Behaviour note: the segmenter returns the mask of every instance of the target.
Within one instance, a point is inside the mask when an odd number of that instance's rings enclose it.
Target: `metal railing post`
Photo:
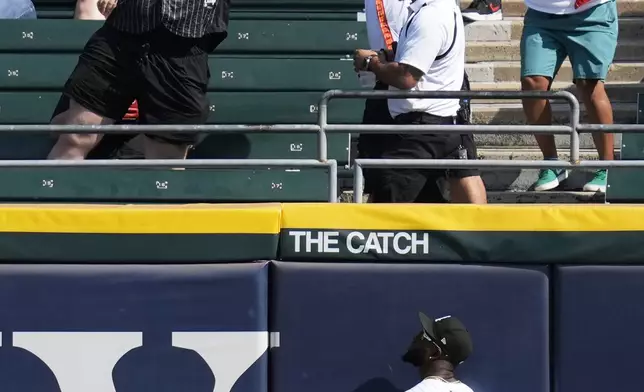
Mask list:
[[[570,125],[572,129],[571,137],[570,142],[570,162],[574,164],[578,163],[580,160],[580,138],[579,133],[577,129],[579,125],[580,119],[580,106],[579,102],[575,96],[571,93],[567,91],[559,91],[558,94],[566,98],[570,106],[569,110],[570,116]]]
[[[337,171],[338,167],[336,160],[328,160],[329,180],[329,202],[334,203],[338,203],[338,175]]]
[[[324,93],[321,98],[318,105],[318,128],[319,126],[318,135],[318,156],[320,161],[326,161],[327,157],[327,142],[326,127],[328,123],[328,104],[329,100],[333,97],[337,90],[331,90]]]
[[[363,203],[364,181],[364,175],[362,166],[359,159],[356,159],[354,165],[353,193],[354,203]]]
[[[573,94],[567,91],[424,91],[353,91],[331,90],[325,93],[320,101],[318,123],[322,133],[326,134],[332,132],[387,133],[413,133],[417,132],[448,133],[456,132],[469,133],[502,134],[512,133],[531,134],[568,134],[570,138],[570,162],[574,167],[579,161],[579,135],[578,131],[580,115],[580,107],[579,102]],[[550,125],[546,126],[530,125],[477,125],[473,124],[465,125],[386,125],[328,124],[328,102],[334,98],[374,98],[379,99],[401,98],[486,99],[549,99],[564,100],[569,104],[570,126],[564,126]],[[364,180],[362,164],[376,167],[367,160],[356,160],[354,164],[354,201],[358,203],[362,202]],[[429,165],[422,168],[446,167],[440,160],[424,162]],[[505,162],[496,162],[490,167],[500,167],[505,166]],[[392,165],[395,160],[381,161]],[[400,161],[393,166],[400,168]]]

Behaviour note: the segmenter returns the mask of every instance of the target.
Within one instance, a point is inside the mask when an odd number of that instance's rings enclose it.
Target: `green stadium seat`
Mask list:
[[[207,202],[216,201],[221,202],[328,201],[328,170],[324,168],[305,168],[263,167],[261,168],[227,169],[191,169],[181,170],[159,169],[129,169],[77,168],[51,169],[35,168],[3,168],[0,172],[0,181],[4,184],[0,191],[0,201],[79,202]]]
[[[196,146],[195,150],[189,154],[189,159],[242,159],[248,158],[255,159],[318,159],[318,142],[316,134],[294,133],[292,134],[210,134]],[[349,154],[350,138],[348,134],[334,134],[328,136],[327,151],[328,158],[337,160],[339,165],[343,165],[349,163]]]
[[[322,91],[333,89],[359,90],[360,85],[354,71],[352,62],[342,58],[300,58],[286,57],[212,56],[210,63],[211,80],[209,90],[242,91]],[[78,61],[78,56],[73,54],[0,54],[0,62],[7,71],[0,73],[0,86],[5,90],[57,90],[61,89]]]
[[[234,6],[253,6],[257,7],[268,6],[276,7],[293,6],[306,6],[329,7],[353,7],[362,9],[364,6],[364,0],[233,0]]]
[[[367,46],[364,22],[358,22],[356,12],[362,9],[361,1],[320,0],[236,1],[231,17],[230,36],[211,58],[210,111],[209,124],[262,124],[315,123],[317,119],[317,104],[323,92],[330,89],[354,90],[360,88],[348,55],[357,47]],[[278,201],[326,201],[328,197],[328,172],[326,168],[303,168],[264,167],[232,169],[190,169],[179,171],[155,169],[66,169],[21,168],[3,169],[0,174],[5,186],[0,192],[0,201],[173,202],[246,201],[255,202]],[[0,25],[0,61],[7,70],[0,75],[0,124],[47,124],[59,98],[61,90],[87,40],[102,22],[41,19],[36,21],[3,21]],[[190,154],[188,158],[317,159],[317,135],[309,133],[272,134],[268,133],[244,134],[209,134]],[[43,159],[55,141],[53,135],[0,133],[0,159]],[[363,104],[360,100],[335,100],[330,103],[329,118],[330,123],[355,123],[361,120]],[[39,15],[50,15],[55,18],[71,18],[74,0],[36,0]],[[337,160],[340,166],[349,164],[349,134],[332,134],[328,140],[328,158]]]
[[[305,53],[309,54],[320,53],[334,53],[343,54],[350,53],[356,48],[366,46],[366,30],[365,23],[357,22],[354,15],[354,21],[340,20],[263,20],[238,20],[230,24],[229,37],[218,49],[218,53]],[[0,42],[0,52],[57,52],[80,52],[91,34],[101,26],[102,22],[66,20],[57,20],[7,20],[0,24],[0,34],[3,38]],[[251,18],[255,13],[245,16]]]
[[[232,0],[232,7],[236,8],[240,7],[268,7],[266,6],[277,7],[294,6],[301,7],[312,6],[328,8],[345,8],[349,7],[358,8],[362,8],[365,3],[361,0],[284,0]],[[68,7],[73,6],[76,0],[34,0],[35,6],[49,6]]]
[[[211,116],[207,122],[221,124],[237,124],[241,123],[250,124],[311,124],[317,122],[317,105],[323,91],[316,92],[215,92],[209,93]],[[49,122],[51,114],[60,96],[59,92],[0,92],[0,124],[45,124]],[[355,99],[331,100],[329,108],[329,123],[359,123],[362,117],[363,101]]]
[[[249,123],[256,124],[295,123],[316,123],[316,106],[322,92],[290,93],[286,92],[274,93],[231,93],[219,92],[209,94],[211,102],[211,112],[210,123],[225,124]],[[317,135],[309,133],[277,134],[265,133],[252,134],[225,134],[209,135],[192,154],[191,158],[233,158],[270,159],[274,158],[293,159],[310,159],[317,158]],[[49,122],[51,114],[61,94],[50,92],[0,92],[0,124],[45,124]],[[1,133],[0,138],[0,159],[43,159],[51,148],[54,139],[50,135]],[[329,107],[330,121],[338,123],[356,123],[360,121],[362,113],[362,103],[357,100],[332,100]],[[349,139],[346,134],[330,134],[328,138],[328,158],[337,160],[340,165],[348,163]]]
[[[290,9],[275,9],[267,8],[259,9],[249,8],[233,9],[230,14],[230,19],[235,23],[234,21],[246,19],[257,20],[340,20],[355,21],[363,13],[360,9],[352,7],[345,9],[332,9],[328,10],[312,9],[302,9],[298,10]],[[59,7],[39,6],[37,9],[38,19],[42,20],[49,19],[72,19],[74,15],[74,11],[72,6],[66,7]]]

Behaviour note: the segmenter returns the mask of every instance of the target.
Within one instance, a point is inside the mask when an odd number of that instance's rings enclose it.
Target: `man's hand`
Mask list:
[[[97,2],[97,6],[100,13],[107,18],[116,7],[118,3],[118,0],[98,0]]]
[[[354,51],[354,57],[353,55],[354,60],[353,64],[356,71],[365,71],[364,67],[365,65],[366,59],[372,56],[378,56],[378,53],[372,50],[358,49]]]

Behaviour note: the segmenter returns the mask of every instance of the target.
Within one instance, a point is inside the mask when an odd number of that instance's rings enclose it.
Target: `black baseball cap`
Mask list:
[[[470,334],[460,320],[450,315],[433,320],[420,311],[419,316],[423,329],[424,337],[433,342],[440,347],[447,359],[454,364],[459,364],[466,360],[472,352],[473,349]]]

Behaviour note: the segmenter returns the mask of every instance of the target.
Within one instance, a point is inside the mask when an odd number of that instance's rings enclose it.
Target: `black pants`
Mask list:
[[[390,145],[398,140],[398,136],[393,134],[360,134],[358,142],[358,158],[374,159],[383,158],[383,154],[390,148]],[[367,99],[364,108],[362,124],[387,125],[396,123],[390,114],[388,106],[387,100],[383,99]],[[384,184],[383,169],[364,169],[365,185],[365,193],[371,194],[370,200],[374,200],[382,196],[382,189],[387,186]],[[426,182],[420,202],[429,203],[446,203],[436,180]],[[388,86],[378,81],[374,89],[377,90],[388,90]]]
[[[206,122],[209,112],[209,104],[206,93],[209,80],[208,56],[206,50],[201,47],[201,40],[178,37],[162,29],[139,35],[128,34],[116,30],[108,25],[104,25],[89,40],[79,58],[78,63],[65,86],[64,94],[54,116],[66,107],[65,99],[73,99],[83,107],[97,114],[116,121],[121,120],[135,98],[139,106],[139,121],[143,124],[202,124]],[[193,144],[197,134],[151,134],[145,135],[177,144]]]
[[[442,177],[451,178],[462,178],[479,175],[478,170],[438,170],[416,169],[380,169],[378,176],[379,187],[372,192],[373,201],[377,203],[429,203],[433,201],[436,184],[436,180]],[[382,159],[476,159],[477,155],[476,147],[471,134],[456,134],[444,133],[442,134],[399,134],[388,140],[388,144],[381,154]],[[413,112],[397,116],[394,121],[398,124],[440,124],[449,125],[455,122],[454,117],[440,117],[418,112]]]

